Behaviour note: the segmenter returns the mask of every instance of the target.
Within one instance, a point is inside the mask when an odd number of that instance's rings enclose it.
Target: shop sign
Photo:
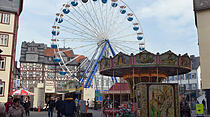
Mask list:
[[[53,81],[45,81],[45,93],[55,93],[55,86]]]

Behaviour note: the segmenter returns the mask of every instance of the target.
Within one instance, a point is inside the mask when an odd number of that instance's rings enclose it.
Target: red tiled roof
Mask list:
[[[79,63],[82,62],[86,57],[82,55],[78,56],[80,55],[74,55],[75,57],[80,56],[75,60]]]
[[[45,56],[49,56],[54,57],[55,56],[54,51],[54,49],[52,48],[48,48],[44,50],[44,52]],[[65,52],[64,49],[60,49],[60,51],[64,51],[64,53],[65,55],[69,57],[73,57],[73,51],[72,50],[66,51]],[[56,51],[57,51],[57,50],[56,49]]]
[[[110,90],[103,93],[107,94],[111,94],[116,93],[114,94],[119,93],[117,94],[122,93],[128,93],[126,94],[130,93],[130,89],[128,85],[128,83],[116,83],[109,89]]]

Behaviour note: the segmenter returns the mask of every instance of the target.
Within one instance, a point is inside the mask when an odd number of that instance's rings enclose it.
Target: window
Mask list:
[[[22,76],[25,77],[26,77],[27,72],[26,74],[26,72],[22,72]]]
[[[170,80],[173,81],[174,81],[174,76],[171,76]]]
[[[29,77],[33,77],[33,72],[29,72]]]
[[[193,90],[196,90],[197,88],[197,84],[195,82],[193,85]]]
[[[40,72],[36,72],[36,77],[40,77]]]
[[[195,73],[193,74],[192,75],[192,79],[196,79],[196,73]]]
[[[191,74],[189,74],[189,79],[191,79]]]
[[[41,65],[39,64],[38,63],[36,67],[37,69],[41,68]]]
[[[3,46],[8,46],[9,35],[5,34],[0,34],[0,45]]]
[[[26,63],[22,63],[22,68],[26,68],[27,67]]]
[[[3,81],[1,85],[0,83],[0,96],[4,96],[4,87],[5,83]]]
[[[0,61],[0,70],[5,70],[5,65],[6,61],[5,63],[6,59],[7,58],[2,58],[4,59]]]
[[[189,84],[189,90],[192,90],[192,84]]]
[[[31,69],[33,68],[33,64],[31,62],[29,65],[30,70]]]
[[[0,16],[0,23],[2,23],[9,24],[10,20],[10,14],[8,13],[2,13],[1,11]]]

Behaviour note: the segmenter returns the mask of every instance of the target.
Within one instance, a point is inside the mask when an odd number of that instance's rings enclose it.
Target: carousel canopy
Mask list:
[[[135,74],[156,74],[156,73],[164,75],[164,77],[177,75],[184,74],[185,74],[191,71],[192,66],[192,62],[190,58],[187,54],[181,55],[177,55],[171,51],[170,50],[164,53],[160,54],[159,53],[155,54],[152,53],[145,50],[145,51],[139,53],[135,55],[134,54],[128,55],[125,54],[121,52],[117,54],[117,55],[113,57],[107,58],[104,57],[100,62],[100,74],[108,76],[111,76],[122,77],[126,75]]]

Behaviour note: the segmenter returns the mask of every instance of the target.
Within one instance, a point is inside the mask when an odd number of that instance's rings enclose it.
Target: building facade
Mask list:
[[[190,57],[192,61],[192,71],[186,74],[174,76],[170,76],[163,82],[172,83],[179,83],[181,89],[181,93],[185,93],[186,94],[191,93],[191,95],[196,99],[199,95],[200,90],[201,92],[201,79],[200,62],[200,57],[196,57],[194,55],[190,56]]]
[[[2,51],[1,55],[3,59],[4,60],[0,60],[0,77],[1,81],[0,86],[0,101],[2,102],[6,102],[9,94],[12,91],[13,87],[14,71],[15,59],[16,47],[17,41],[18,25],[19,21],[19,17],[22,11],[23,1],[24,0],[1,0],[0,3],[0,47],[3,52]]]
[[[37,43],[33,42],[22,42],[21,48],[20,67],[20,73],[21,87],[28,89],[32,91],[35,86],[36,88],[38,83],[42,83],[46,84],[45,89],[45,93],[55,93],[56,90],[60,90],[69,80],[69,76],[67,75],[61,75],[59,72],[63,70],[59,64],[54,62],[53,59],[55,56],[54,50],[51,48],[47,47],[47,45],[43,43]],[[70,49],[68,48],[64,48],[61,50],[67,50],[69,51],[65,51],[61,54],[64,59],[69,61],[77,56],[79,56],[74,54],[73,50],[68,50]],[[73,70],[77,68],[80,63],[86,57],[82,56],[72,62],[68,64],[67,63],[68,68]],[[50,85],[49,88],[46,86]],[[77,76],[77,74],[74,75]]]
[[[195,23],[197,28],[198,35],[199,51],[201,59],[200,61],[201,63],[202,81],[202,89],[204,89],[206,93],[207,103],[208,114],[210,114],[210,78],[210,71],[209,73],[210,67],[210,61],[209,63],[210,58],[209,54],[210,50],[210,35],[209,30],[210,32],[210,0],[194,0]]]

